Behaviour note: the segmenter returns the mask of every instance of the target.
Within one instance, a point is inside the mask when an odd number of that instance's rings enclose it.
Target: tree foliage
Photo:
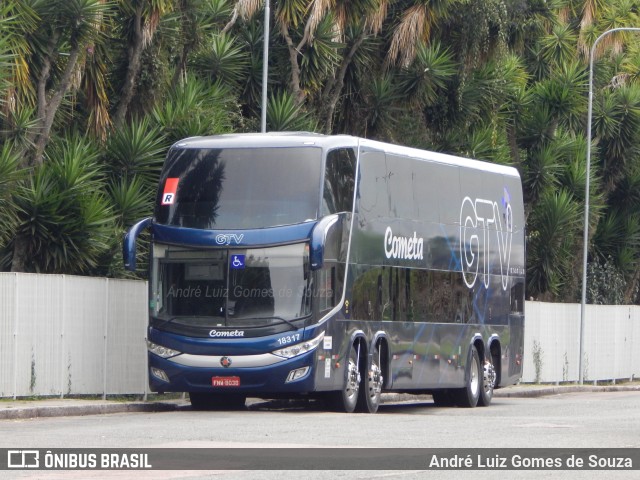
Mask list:
[[[305,130],[359,135],[516,166],[523,180],[528,232],[527,297],[576,302],[579,293],[587,145],[591,145],[589,241],[590,290],[608,301],[636,302],[640,281],[640,55],[636,33],[618,32],[604,37],[595,53],[592,138],[586,138],[590,46],[607,28],[638,25],[639,0],[590,1],[412,0],[361,0],[346,2],[319,0],[277,0],[271,4],[267,121],[269,130]],[[0,243],[1,268],[30,271],[123,275],[118,258],[120,235],[133,221],[150,214],[159,170],[168,147],[183,137],[260,129],[264,20],[261,0],[5,0],[0,7]],[[599,288],[616,274],[622,277],[624,298],[604,294]]]

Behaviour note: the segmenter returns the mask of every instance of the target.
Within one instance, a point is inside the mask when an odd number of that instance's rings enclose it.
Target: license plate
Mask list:
[[[241,386],[240,377],[234,376],[227,377],[212,377],[212,387],[237,387]]]

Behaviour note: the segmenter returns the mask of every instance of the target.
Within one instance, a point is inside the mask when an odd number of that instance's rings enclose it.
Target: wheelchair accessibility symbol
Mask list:
[[[232,255],[230,260],[230,264],[232,269],[244,269],[245,265],[245,255]]]

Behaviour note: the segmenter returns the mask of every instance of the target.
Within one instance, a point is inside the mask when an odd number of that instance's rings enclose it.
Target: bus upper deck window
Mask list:
[[[344,148],[330,151],[327,155],[325,170],[322,209],[322,215],[326,215],[339,212],[351,212],[353,208],[353,202],[355,179],[356,157],[353,148]]]

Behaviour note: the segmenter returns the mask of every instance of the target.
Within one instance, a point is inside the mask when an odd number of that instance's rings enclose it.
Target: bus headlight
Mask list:
[[[325,332],[323,331],[320,335],[310,340],[289,346],[273,351],[272,354],[282,357],[287,358],[292,358],[297,356],[311,351],[317,348],[317,347],[324,337]]]
[[[154,342],[147,341],[148,351],[157,355],[163,358],[169,358],[181,354],[179,351],[153,343]]]

